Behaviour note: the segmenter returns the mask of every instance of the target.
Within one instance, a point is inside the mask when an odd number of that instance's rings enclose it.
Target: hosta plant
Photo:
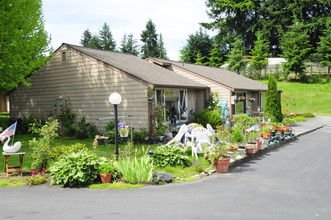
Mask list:
[[[185,151],[181,148],[176,146],[168,146],[162,145],[164,146],[158,146],[153,153],[153,161],[155,166],[157,167],[176,166],[188,166],[189,164],[189,160],[188,156],[185,155]]]
[[[105,162],[102,159],[95,155],[82,151],[82,152],[67,154],[59,157],[58,161],[54,163],[50,169],[50,175],[52,178],[52,183],[66,187],[79,187],[86,186],[93,183],[97,177],[99,172],[98,167]]]

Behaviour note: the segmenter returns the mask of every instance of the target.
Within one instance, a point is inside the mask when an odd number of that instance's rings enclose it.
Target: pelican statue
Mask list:
[[[4,145],[3,146],[3,151],[9,153],[15,153],[19,151],[21,147],[21,142],[19,141],[14,144],[15,145],[8,145],[9,141],[10,141],[10,137],[9,136],[5,136],[4,135],[3,140],[7,139]]]

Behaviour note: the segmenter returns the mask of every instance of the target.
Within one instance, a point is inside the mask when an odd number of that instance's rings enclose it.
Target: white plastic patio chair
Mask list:
[[[187,130],[187,125],[183,124],[180,128],[178,132],[174,138],[165,145],[165,146],[174,145],[172,146],[177,146],[182,145],[180,146],[184,147],[184,143],[182,141],[183,136],[186,134]]]
[[[210,132],[213,137],[213,144],[215,144],[216,145],[219,141],[220,143],[220,139],[215,136],[216,134],[214,130],[210,124],[207,124],[206,126],[208,131]]]
[[[195,142],[194,146],[192,146],[192,156],[196,155],[195,156],[197,159],[197,153],[203,152],[202,146],[203,144],[207,144],[207,145],[211,146],[212,144],[210,140],[210,136],[213,135],[205,128],[201,127],[197,127],[192,130],[191,134],[194,138]]]

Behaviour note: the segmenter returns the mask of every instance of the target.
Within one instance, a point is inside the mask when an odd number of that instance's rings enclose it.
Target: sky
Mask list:
[[[198,31],[200,27],[199,23],[209,21],[206,11],[205,0],[108,0],[43,0],[43,12],[46,30],[52,39],[51,46],[56,49],[64,43],[79,45],[83,33],[87,28],[94,34],[98,33],[105,21],[109,26],[118,48],[124,35],[132,34],[140,46],[140,36],[141,32],[146,29],[146,23],[150,18],[156,26],[156,32],[162,34],[168,58],[172,60],[179,60],[180,55],[180,51],[185,45],[189,35]]]

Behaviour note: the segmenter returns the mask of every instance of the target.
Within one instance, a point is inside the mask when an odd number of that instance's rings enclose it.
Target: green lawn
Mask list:
[[[114,144],[100,145],[96,148],[93,148],[93,140],[91,139],[79,140],[71,138],[66,138],[60,137],[55,139],[55,145],[71,145],[77,143],[85,144],[89,149],[90,151],[95,153],[99,156],[110,157],[114,154],[115,148]],[[26,154],[24,157],[23,164],[23,170],[26,171],[31,170],[32,157],[31,159],[30,154],[31,151],[28,146],[28,140],[32,139],[34,135],[15,135],[15,137],[14,142],[19,141],[23,142],[20,151],[26,152]],[[11,156],[9,162],[9,166],[15,165],[13,166],[19,165],[18,159],[19,158],[15,156]],[[2,170],[4,162],[4,158],[2,155],[0,158],[0,166]],[[122,150],[124,145],[119,145],[120,155]],[[137,148],[142,148],[138,144]],[[2,146],[0,143],[0,147],[2,148]]]
[[[306,112],[314,113],[317,115],[331,115],[331,82],[326,84],[313,84],[282,82],[277,82],[278,89],[283,90],[282,97],[282,108],[287,108],[291,112],[295,112],[308,113]],[[269,83],[266,81],[260,81],[266,84]]]

